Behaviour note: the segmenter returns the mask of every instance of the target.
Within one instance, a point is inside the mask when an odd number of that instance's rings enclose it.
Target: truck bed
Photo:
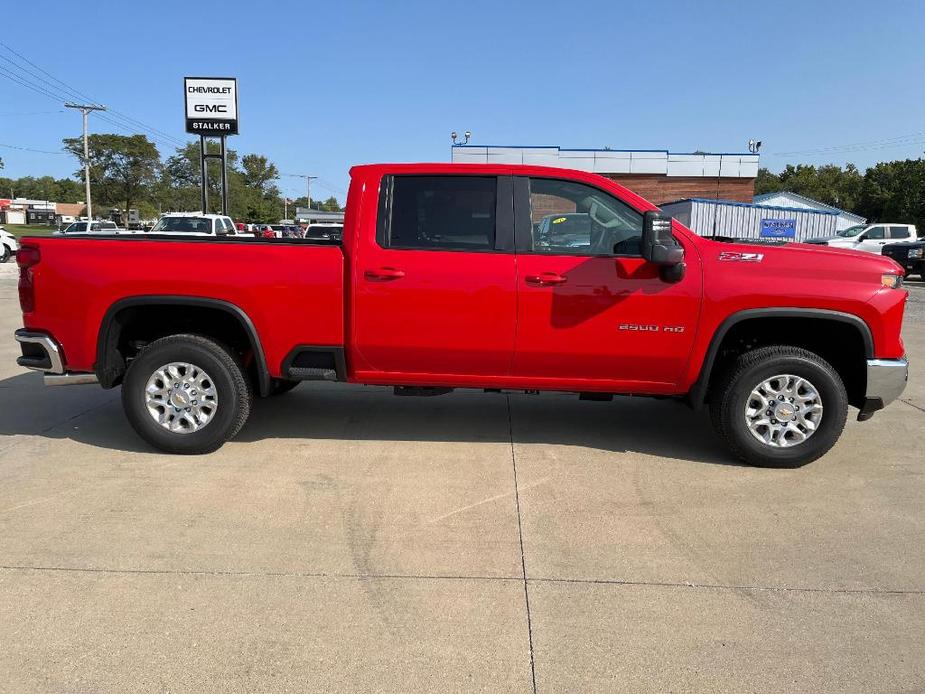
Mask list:
[[[281,365],[288,351],[298,344],[342,346],[344,342],[344,257],[340,245],[302,240],[256,240],[130,236],[103,237],[95,236],[27,237],[24,244],[40,248],[41,262],[32,268],[35,287],[35,310],[24,315],[25,328],[52,332],[61,345],[68,368],[77,371],[93,371],[97,350],[97,332],[107,311],[118,301],[137,296],[181,297],[191,296],[212,298],[240,308],[254,323],[271,377],[279,376]]]

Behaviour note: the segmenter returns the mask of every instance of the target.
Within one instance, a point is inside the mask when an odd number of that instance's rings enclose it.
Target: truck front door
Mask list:
[[[357,261],[353,306],[354,348],[359,360],[358,371],[417,375],[406,383],[439,381],[439,375],[503,376],[510,373],[514,339],[516,299],[511,176],[462,175],[388,175],[381,181],[375,242],[362,244]]]
[[[687,274],[678,282],[663,281],[658,268],[641,257],[642,214],[609,192],[587,184],[561,179],[515,177],[515,218],[517,241],[518,330],[516,334],[514,376],[556,378],[576,389],[630,389],[645,392],[649,383],[655,393],[680,380],[690,354],[701,303],[700,263],[692,244],[687,247]]]

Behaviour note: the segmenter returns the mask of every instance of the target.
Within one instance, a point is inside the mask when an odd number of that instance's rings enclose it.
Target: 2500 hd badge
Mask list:
[[[625,323],[619,325],[619,330],[623,331],[646,332],[684,333],[684,326],[666,326],[642,324],[637,324]]]

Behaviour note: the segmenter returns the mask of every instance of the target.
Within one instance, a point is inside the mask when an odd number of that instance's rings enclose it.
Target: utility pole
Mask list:
[[[284,175],[293,177],[297,177],[305,179],[307,187],[308,208],[311,209],[311,180],[319,178],[316,176],[306,175],[300,174],[284,174]]]
[[[309,212],[311,209],[311,180],[318,178],[319,177],[307,175],[305,176],[307,187],[307,194]]]
[[[85,187],[86,195],[86,206],[88,223],[92,221],[92,208],[90,188],[89,169],[88,128],[88,114],[93,111],[105,111],[106,107],[101,105],[83,104],[78,104],[67,101],[65,107],[82,111],[83,129],[84,161]]]

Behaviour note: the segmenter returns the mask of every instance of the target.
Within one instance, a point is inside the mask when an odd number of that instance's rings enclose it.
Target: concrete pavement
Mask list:
[[[218,692],[387,691],[583,692],[644,691],[916,691],[925,689],[925,442],[924,322],[911,310],[904,334],[914,367],[906,396],[866,424],[850,421],[842,439],[828,456],[800,470],[761,470],[736,465],[711,433],[706,418],[672,402],[620,398],[611,403],[581,401],[564,395],[507,396],[462,392],[436,398],[394,398],[388,389],[307,384],[273,401],[262,401],[238,438],[210,457],[175,457],[158,454],[138,440],[122,416],[117,392],[88,387],[44,389],[39,377],[15,367],[16,344],[0,342],[0,692],[214,691]],[[14,283],[0,278],[0,334],[10,335],[19,322]]]

